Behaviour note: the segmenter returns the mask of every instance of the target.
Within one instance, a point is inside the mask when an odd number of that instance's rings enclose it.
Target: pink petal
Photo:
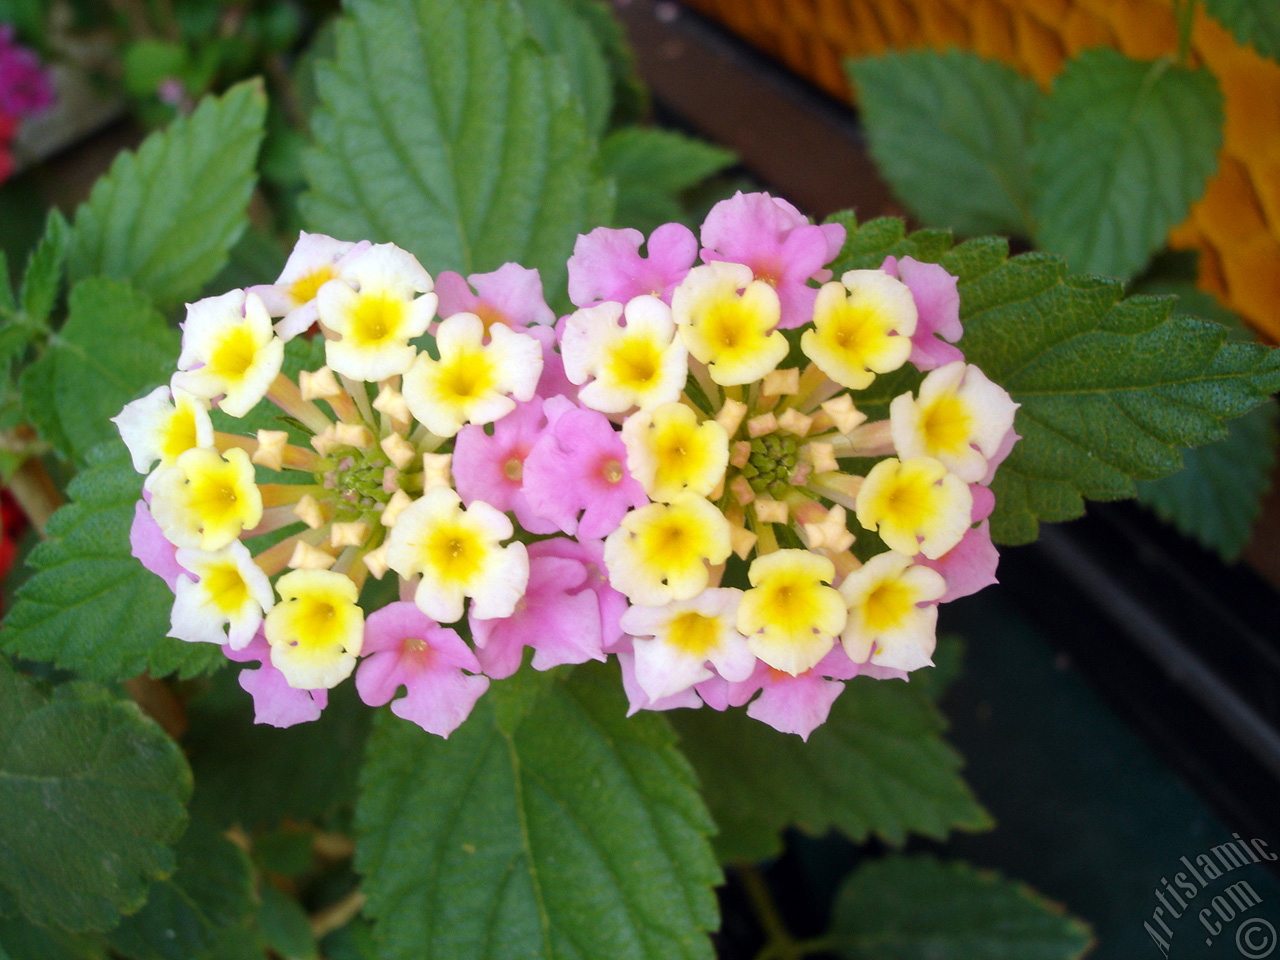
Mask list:
[[[998,582],[996,575],[999,555],[990,537],[989,522],[984,520],[980,525],[967,531],[957,546],[935,561],[921,556],[916,561],[940,573],[946,582],[947,589],[938,602],[944,603],[976,593],[985,588]]]
[[[647,258],[640,255],[639,250],[645,238],[639,231],[632,229],[616,229],[601,227],[577,238],[573,254],[568,261],[570,301],[580,307],[603,301],[627,302],[634,297],[646,294],[657,295],[669,304],[672,291],[684,278],[697,258],[697,241],[690,230],[677,222],[659,226],[649,237]]]
[[[624,691],[628,697],[629,705],[627,716],[631,716],[640,710],[663,711],[682,708],[698,708],[703,704],[693,687],[676,694],[653,702],[640,686],[635,677],[634,654],[628,650],[619,652],[617,656],[621,669]]]
[[[844,688],[844,682],[823,679],[811,671],[796,677],[790,677],[766,685],[760,696],[747,707],[748,716],[766,723],[781,732],[795,734],[807,741],[811,732],[827,720],[831,707]]]
[[[963,330],[959,315],[960,303],[956,278],[939,265],[921,262],[907,256],[899,260],[891,256],[884,261],[880,269],[903,281],[911,291],[919,313],[917,327],[912,339],[912,352],[909,359],[920,370],[931,370],[964,357],[963,353],[951,344],[961,339]]]
[[[177,547],[166,539],[157,523],[152,516],[145,501],[139,499],[135,508],[135,515],[130,532],[131,554],[149,571],[163,579],[171,591],[175,591],[178,576],[186,572],[176,561]]]
[[[242,663],[257,662],[262,665],[257,669],[241,669],[237,681],[252,697],[255,709],[255,722],[282,728],[316,720],[327,705],[328,690],[300,690],[289,686],[283,675],[270,661],[270,646],[260,630],[245,648],[235,651],[228,646],[222,647],[229,660]]]

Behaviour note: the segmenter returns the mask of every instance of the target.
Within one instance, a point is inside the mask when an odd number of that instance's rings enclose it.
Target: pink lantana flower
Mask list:
[[[130,532],[131,555],[141,562],[145,569],[162,578],[171,591],[176,591],[178,577],[186,572],[176,560],[177,547],[165,537],[159,525],[152,516],[146,502],[140,499],[135,506],[135,515]]]
[[[647,240],[647,257],[640,255],[640,247],[645,241],[644,235],[636,229],[617,229],[601,227],[577,238],[573,254],[568,261],[568,290],[571,302],[580,307],[604,301],[626,303],[635,297],[648,294],[656,296],[670,304],[672,291],[685,277],[697,258],[698,244],[693,232],[680,223],[667,223],[656,228]]]
[[[456,488],[464,504],[469,507],[475,500],[483,500],[502,512],[514,512],[522,527],[531,533],[544,534],[555,532],[558,528],[556,524],[537,515],[531,508],[523,491],[524,463],[542,433],[546,420],[540,399],[518,404],[513,412],[494,423],[492,436],[481,425],[470,424],[459,430],[452,461],[452,470]]]
[[[550,325],[536,325],[526,328],[525,333],[538,341],[542,348],[543,368],[534,393],[537,398],[547,399],[557,396],[563,396],[576,403],[579,388],[569,380],[564,367],[563,359],[557,348],[559,339],[557,328]]]
[[[702,255],[704,262],[725,261],[747,265],[758,279],[766,281],[776,289],[781,307],[780,329],[799,327],[812,319],[817,290],[809,285],[810,279],[825,283],[832,275],[824,266],[838,255],[845,238],[845,228],[838,224],[814,225],[790,203],[765,193],[738,194],[716,204],[708,214],[701,228]]]
[[[883,679],[907,676],[903,672],[857,664],[847,656],[838,643],[819,663],[809,670],[795,676],[774,669],[761,662],[750,678],[738,684],[728,684],[728,690],[721,693],[710,687],[707,695],[724,699],[726,706],[738,706],[760,690],[760,695],[748,705],[747,715],[769,725],[782,732],[796,734],[806,741],[814,729],[826,722],[832,706],[844,688],[844,681],[864,673]]]
[[[415,723],[431,733],[446,738],[468,717],[479,697],[489,688],[489,678],[474,675],[482,670],[474,653],[453,629],[441,627],[410,602],[394,602],[370,615],[366,620],[362,659],[354,679],[361,700],[372,707],[389,703],[403,685],[407,694],[391,703],[392,713]]]
[[[15,118],[22,118],[43,111],[53,104],[56,97],[50,76],[42,66],[38,57],[32,50],[13,42],[14,33],[13,27],[7,24],[0,24],[0,113]]]
[[[302,231],[276,282],[248,287],[246,293],[257,294],[270,316],[281,318],[275,325],[276,334],[285,342],[305,332],[318,320],[317,292],[325,283],[338,277],[346,264],[373,246],[368,240],[357,243],[337,240],[322,234],[310,234]]]
[[[318,719],[328,701],[328,689],[307,690],[297,689],[289,685],[282,672],[271,663],[271,647],[260,629],[247,646],[237,651],[226,645],[222,648],[229,660],[240,663],[260,663],[259,669],[241,669],[238,679],[240,686],[252,696],[255,710],[255,723],[284,728]]]
[[[649,503],[642,487],[628,472],[626,448],[621,436],[603,413],[580,407],[562,397],[554,397],[543,405],[549,423],[523,464],[524,494],[534,512],[552,522],[564,533],[587,539],[603,538],[615,530],[628,510]]]
[[[908,360],[920,370],[931,370],[964,358],[961,350],[953,345],[964,334],[959,313],[960,303],[956,278],[939,265],[917,261],[911,257],[897,258],[889,256],[881,266],[881,270],[902,281],[909,289],[916,304],[918,319],[912,338],[912,351]]]
[[[470,622],[479,660],[486,674],[495,679],[509,677],[519,669],[524,647],[534,648],[533,669],[544,670],[566,664],[577,664],[592,660],[604,661],[600,603],[588,583],[591,571],[582,561],[549,556],[534,556],[531,548],[528,586],[514,613],[508,618],[484,620],[471,616]]]
[[[996,572],[1000,556],[991,539],[989,522],[984,520],[976,526],[968,530],[956,546],[934,561],[920,555],[915,562],[934,570],[942,576],[946,584],[946,590],[936,602],[944,603],[976,593],[988,586],[998,583]]]
[[[586,566],[589,575],[580,590],[588,590],[595,594],[600,612],[602,649],[607,654],[629,646],[630,640],[622,630],[621,619],[628,608],[627,598],[610,584],[604,561],[604,543],[600,540],[587,540],[558,537],[537,542],[529,546],[528,553],[531,560],[543,557],[554,557],[578,561]]]
[[[438,315],[443,319],[463,311],[480,317],[487,329],[495,322],[523,331],[530,326],[555,324],[555,314],[546,303],[539,272],[510,262],[493,272],[471,274],[465,278],[453,271],[443,271],[435,278],[435,292],[439,298]]]

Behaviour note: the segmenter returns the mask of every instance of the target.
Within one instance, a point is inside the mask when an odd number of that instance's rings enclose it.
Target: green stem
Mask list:
[[[746,891],[766,935],[766,943],[754,960],[802,960],[804,953],[798,949],[798,945],[787,929],[776,906],[760,871],[753,865],[743,865],[738,869]]]
[[[1197,0],[1178,0],[1175,4],[1175,13],[1178,23],[1178,40],[1177,61],[1180,66],[1187,66],[1188,64],[1195,11],[1197,4]]]

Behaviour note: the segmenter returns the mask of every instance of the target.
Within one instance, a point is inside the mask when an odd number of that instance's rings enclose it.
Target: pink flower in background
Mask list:
[[[446,738],[467,718],[480,696],[489,688],[489,678],[474,675],[482,669],[473,652],[454,630],[440,626],[411,602],[397,601],[369,615],[365,624],[363,654],[354,680],[361,699],[371,707],[389,703],[403,685],[407,694],[391,703],[392,713],[415,723],[429,732]]]
[[[605,653],[615,652],[621,646],[629,646],[629,638],[623,633],[620,621],[628,606],[628,600],[609,583],[604,561],[604,543],[600,540],[584,540],[559,537],[530,544],[528,554],[531,560],[543,557],[553,557],[575,560],[586,565],[589,574],[579,590],[589,590],[596,595],[600,617],[602,648]]]
[[[43,111],[53,104],[55,97],[52,81],[34,52],[13,42],[14,31],[10,25],[0,23],[0,114],[19,119]]]
[[[487,328],[495,321],[519,330],[536,325],[549,325],[555,323],[555,314],[545,302],[540,275],[536,269],[527,269],[515,263],[506,263],[496,271],[480,274],[472,274],[465,278],[453,271],[443,271],[435,278],[435,291],[439,298],[438,315],[443,319],[460,312],[472,313],[480,317]]]
[[[702,255],[705,262],[725,261],[743,264],[750,267],[756,278],[767,282],[776,288],[781,307],[780,328],[794,328],[811,321],[817,292],[808,282],[812,279],[823,282],[832,276],[824,266],[837,256],[845,240],[845,228],[838,224],[814,225],[789,202],[765,193],[739,194],[716,204],[709,213],[701,229]]]
[[[239,650],[232,649],[229,645],[221,647],[229,660],[241,663],[260,663],[259,669],[242,669],[238,678],[241,687],[252,696],[255,710],[255,722],[282,728],[316,720],[327,705],[328,691],[324,689],[304,690],[291,687],[280,670],[270,662],[271,647],[260,629],[247,646]]]
[[[961,338],[963,330],[959,315],[960,304],[956,278],[939,265],[917,261],[910,257],[898,259],[890,255],[881,266],[881,270],[902,281],[910,290],[917,306],[918,319],[916,329],[913,335],[910,362],[920,369],[928,371],[963,358],[963,353],[952,344]]]
[[[568,261],[568,288],[570,299],[575,306],[582,307],[602,301],[625,303],[635,297],[647,294],[657,296],[669,304],[673,290],[685,277],[697,258],[698,243],[691,230],[679,223],[667,223],[655,229],[648,239],[646,258],[639,251],[646,238],[639,230],[601,227],[577,238],[573,254]]]

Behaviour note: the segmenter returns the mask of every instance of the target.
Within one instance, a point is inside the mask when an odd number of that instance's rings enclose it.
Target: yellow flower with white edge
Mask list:
[[[337,373],[360,381],[378,381],[408,371],[418,352],[409,341],[426,332],[439,304],[430,275],[411,254],[390,243],[375,245],[343,265],[340,276],[323,284],[317,295],[319,320],[337,339],[326,339],[326,365]]]
[[[219,550],[239,537],[243,531],[255,527],[262,518],[263,504],[261,494],[254,481],[254,469],[248,454],[243,449],[231,448],[222,456],[212,449],[194,448],[181,454],[172,465],[158,468],[150,479],[151,512],[167,539],[178,547],[194,548],[209,552]]]
[[[676,337],[676,329],[668,306],[656,296],[644,295],[632,299],[624,306],[615,302],[606,302],[578,310],[566,320],[561,349],[566,375],[571,382],[582,387],[577,397],[584,405],[605,413],[623,413],[634,407],[648,409],[679,399],[687,378],[687,353]]]
[[[242,417],[264,397],[281,369],[284,344],[275,334],[270,317],[258,296],[238,289],[223,295],[204,299],[189,305],[183,328],[182,348],[172,385],[196,396],[211,400],[223,396],[217,406],[231,417]]]
[[[620,624],[624,632],[634,637],[635,675],[637,681],[652,702],[675,695],[715,675],[732,682],[745,681],[754,670],[756,659],[735,624],[742,591],[728,588],[708,588],[691,599],[658,606],[630,606],[622,616]]]
[[[213,447],[214,432],[208,412],[209,402],[180,389],[162,386],[126,405],[116,417],[112,418],[130,452],[134,468],[138,473],[147,474],[157,459],[163,467],[173,464],[179,455],[195,447]]]
[[[937,605],[919,606],[942,597],[946,591],[945,579],[936,570],[913,564],[912,558],[890,551],[875,556],[843,580],[838,590],[848,606],[848,621],[840,637],[846,652],[855,663],[871,662],[878,665],[908,671],[931,665],[936,642]]]
[[[466,423],[483,424],[493,422],[515,409],[515,402],[532,399],[543,364],[541,345],[533,338],[500,324],[493,325],[489,330],[490,342],[484,343],[485,330],[483,321],[473,313],[458,313],[441,322],[435,335],[440,357],[437,361],[422,351],[405,376],[402,387],[403,398],[413,416],[438,437],[453,437]]]
[[[266,574],[256,565],[244,544],[237,540],[217,551],[209,552],[184,548],[177,551],[176,558],[179,565],[197,580],[184,573],[177,577],[169,636],[185,641],[227,643],[234,650],[242,649],[252,640],[266,612],[272,608],[275,596]]]
[[[510,617],[525,593],[530,570],[525,545],[517,542],[503,546],[501,542],[512,537],[515,529],[508,517],[484,501],[474,501],[469,508],[463,508],[459,495],[451,488],[436,487],[404,509],[395,520],[388,539],[387,565],[405,579],[421,575],[414,599],[421,610],[439,623],[452,623],[462,618],[464,598],[471,598],[471,613],[482,620]]]
[[[604,556],[611,584],[637,604],[659,605],[694,597],[709,585],[708,564],[722,564],[731,551],[729,523],[719,509],[703,498],[688,494],[679,494],[669,504],[655,503],[627,512],[617,529],[606,538]]]
[[[780,303],[776,290],[767,282],[755,279],[752,270],[745,265],[726,262],[714,262],[693,268],[672,294],[672,313],[689,353],[707,366],[711,379],[721,385],[739,385],[758,381],[775,368],[789,351],[787,340],[776,328],[780,318]]]
[[[724,478],[729,456],[728,435],[723,426],[714,420],[699,421],[695,411],[682,403],[667,403],[648,411],[638,411],[626,419],[621,432],[626,449],[628,469],[652,499],[667,502],[683,492],[703,497],[710,496]]]
[[[987,378],[978,367],[955,361],[930,372],[920,385],[918,397],[905,393],[895,398],[890,405],[891,432],[895,448],[903,458],[922,456],[933,457],[966,482],[979,482],[987,472],[988,459],[995,454],[1012,425],[1018,406],[1004,389]]]
[[[281,599],[266,616],[264,633],[271,648],[271,664],[281,671],[290,687],[307,690],[332,688],[351,674],[363,646],[364,613],[357,603],[358,589],[349,576],[329,570],[307,569],[292,571],[281,577],[276,586]]]
[[[856,501],[856,517],[863,527],[877,532],[889,548],[909,557],[921,552],[930,559],[937,559],[957,545],[971,525],[972,495],[967,484],[933,457],[916,457],[905,460],[888,458],[873,466],[858,491]]]
[[[835,638],[846,625],[847,607],[838,591],[829,585],[835,576],[835,567],[830,559],[805,550],[782,549],[757,558],[747,573],[752,588],[746,591],[739,607],[737,627],[746,637],[753,653],[772,668],[795,676],[815,666],[834,646]]]
[[[876,375],[898,369],[907,361],[912,349],[911,337],[918,323],[917,307],[909,289],[903,282],[879,270],[853,270],[845,273],[840,281],[825,283],[819,291],[815,305],[812,329],[801,336],[801,349],[832,380],[849,389],[863,389],[871,384]]]

